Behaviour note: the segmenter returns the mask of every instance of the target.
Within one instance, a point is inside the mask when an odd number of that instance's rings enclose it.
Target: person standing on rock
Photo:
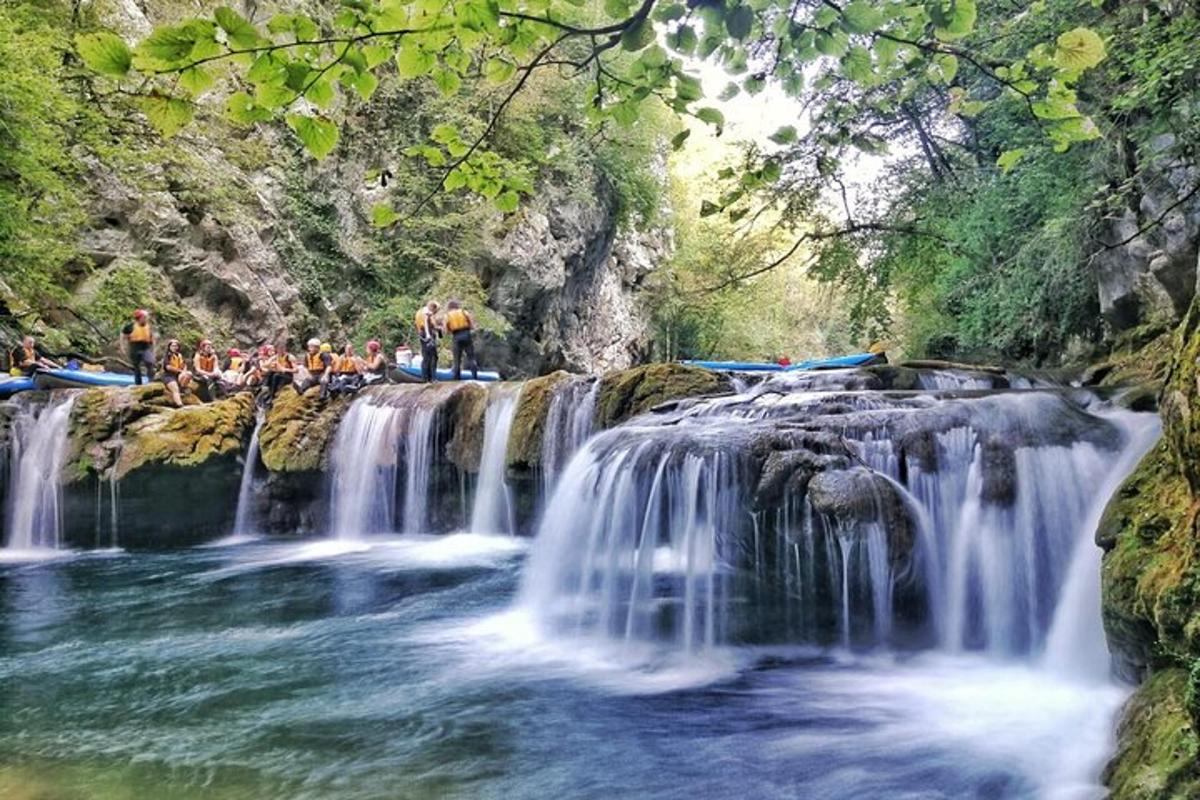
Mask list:
[[[431,300],[422,308],[418,310],[415,319],[415,323],[421,347],[421,361],[422,379],[426,382],[432,382],[436,375],[438,355],[438,339],[442,333],[436,317],[440,304]]]
[[[154,349],[155,337],[151,326],[150,311],[139,309],[133,313],[133,320],[122,328],[122,341],[134,370],[135,385],[142,385],[142,370],[145,369],[147,382],[152,379],[155,365]]]
[[[473,333],[476,324],[469,312],[462,308],[460,302],[456,300],[449,300],[445,322],[445,326],[452,338],[453,366],[453,377],[456,381],[461,380],[462,363],[463,355],[467,357],[473,379],[478,380],[478,366],[474,350]]]

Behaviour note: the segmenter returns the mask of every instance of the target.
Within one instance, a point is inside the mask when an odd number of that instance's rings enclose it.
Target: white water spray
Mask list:
[[[12,424],[12,450],[10,466],[11,483],[8,492],[6,513],[7,549],[17,551],[62,548],[62,500],[61,475],[66,456],[71,411],[75,400],[75,392],[54,393],[45,406],[24,405]]]
[[[499,389],[492,393],[485,415],[485,429],[478,481],[471,517],[471,532],[479,534],[515,533],[511,496],[505,478],[507,445],[515,411],[517,395],[513,392]]]

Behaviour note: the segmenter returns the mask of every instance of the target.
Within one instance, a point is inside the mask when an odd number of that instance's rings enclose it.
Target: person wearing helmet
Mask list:
[[[475,328],[475,323],[471,314],[461,307],[460,301],[452,300],[447,303],[447,312],[445,320],[445,328],[452,338],[453,366],[453,379],[457,381],[461,379],[463,356],[467,358],[473,380],[478,378],[478,367],[474,349],[473,332]]]
[[[245,382],[248,360],[238,348],[228,348],[221,379],[226,393],[232,393],[242,388]]]
[[[173,404],[177,407],[183,406],[181,395],[181,388],[187,388],[191,378],[191,374],[188,370],[186,360],[182,352],[180,343],[176,338],[168,341],[159,377],[165,386]]]
[[[368,385],[385,381],[388,367],[386,359],[382,353],[380,341],[374,340],[369,340],[366,345],[367,353],[361,364],[362,377],[364,385]]]
[[[330,381],[333,363],[331,348],[327,345],[322,345],[319,339],[311,338],[306,342],[306,350],[302,366],[301,378],[296,389],[302,393],[315,386],[320,386],[320,396],[322,400],[328,399]]]
[[[121,333],[122,343],[127,352],[134,371],[135,385],[142,385],[142,372],[145,368],[147,382],[152,379],[155,363],[154,349],[155,337],[151,324],[150,312],[144,309],[137,309],[132,316],[132,321],[123,327]]]
[[[222,377],[218,358],[211,341],[207,339],[202,339],[192,359],[192,373],[197,385],[197,393],[208,402],[214,400],[224,395],[224,388],[222,384]]]

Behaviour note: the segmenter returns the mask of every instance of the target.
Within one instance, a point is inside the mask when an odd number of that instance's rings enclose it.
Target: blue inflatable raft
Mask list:
[[[34,388],[34,381],[32,377],[18,376],[0,376],[0,398],[7,398],[21,391],[30,390]]]
[[[812,359],[784,367],[776,363],[725,361],[688,360],[680,362],[684,364],[719,371],[756,372],[782,372],[802,370],[815,370],[857,367],[880,362],[884,359],[881,354],[861,353],[837,357]]]
[[[57,389],[111,387],[126,387],[134,385],[134,375],[109,372],[94,372],[82,370],[56,369],[54,370],[43,370],[36,373],[32,379],[35,387],[42,390]]]
[[[422,383],[422,375],[420,367],[406,366],[397,366],[392,369],[391,376],[396,382],[405,383]],[[501,380],[499,375],[496,371],[479,370],[477,374],[477,380],[484,382],[493,382]],[[452,369],[438,369],[435,374],[438,382],[454,381]],[[462,380],[472,380],[470,371],[463,369],[462,374]]]

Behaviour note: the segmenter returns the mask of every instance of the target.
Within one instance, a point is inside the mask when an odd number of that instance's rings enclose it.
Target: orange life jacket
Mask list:
[[[305,364],[307,369],[314,374],[319,373],[323,373],[326,368],[320,352],[315,353],[307,353]]]
[[[196,358],[200,370],[206,372],[211,372],[215,370],[217,365],[217,358],[215,354],[206,355],[201,353],[197,353]]]
[[[471,329],[471,323],[469,315],[463,309],[452,309],[447,313],[445,321],[446,329],[451,333],[455,333]]]
[[[22,346],[23,356],[20,366],[29,366],[35,364],[37,360],[37,354],[35,349]]]
[[[128,336],[129,342],[142,343],[150,343],[153,337],[149,323],[144,323],[134,322],[132,329]]]
[[[338,365],[338,372],[341,374],[358,374],[358,369],[356,357],[343,355],[339,358]]]
[[[434,326],[430,318],[432,315],[428,312],[426,308],[421,308],[416,313],[414,320],[415,327],[419,335],[424,337],[427,319],[429,320],[429,326],[432,333]]]
[[[166,371],[177,372],[183,372],[186,367],[185,359],[181,353],[172,353],[167,355],[165,365]]]

